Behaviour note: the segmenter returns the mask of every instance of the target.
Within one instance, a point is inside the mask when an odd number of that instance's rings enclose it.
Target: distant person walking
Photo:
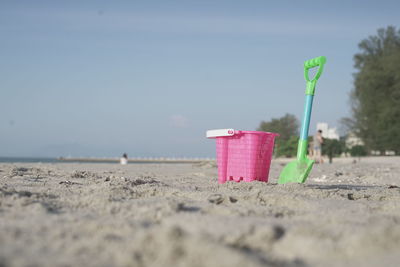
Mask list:
[[[316,134],[314,135],[313,140],[313,153],[314,159],[316,163],[323,163],[323,161],[321,153],[322,144],[323,144],[322,130],[318,130]]]
[[[126,165],[128,162],[128,156],[125,152],[122,157],[120,159],[120,164],[122,165]]]

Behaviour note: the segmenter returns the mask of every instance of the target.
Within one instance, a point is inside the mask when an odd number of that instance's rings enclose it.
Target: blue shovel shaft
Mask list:
[[[297,159],[299,161],[301,161],[306,157],[308,148],[308,137],[310,120],[311,116],[313,99],[313,95],[306,95],[306,98],[304,112],[299,142],[298,144]]]
[[[314,96],[312,95],[306,95],[306,99],[304,111],[303,120],[301,129],[300,138],[302,140],[306,140],[308,139],[309,127],[312,109],[313,99]]]

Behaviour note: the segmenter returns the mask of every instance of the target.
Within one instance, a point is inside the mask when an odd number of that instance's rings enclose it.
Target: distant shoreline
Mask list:
[[[110,163],[114,164],[119,163],[120,158],[101,158],[79,157],[66,157],[52,158],[30,157],[0,157],[0,163]],[[216,158],[187,158],[161,157],[157,158],[147,157],[145,158],[129,158],[127,163],[134,164],[168,163],[184,163],[193,164],[205,162],[216,161]],[[395,158],[400,159],[400,156],[368,156],[359,158],[355,157],[338,157],[334,158],[334,162],[348,162],[357,161],[361,160],[361,162],[377,162],[384,161],[388,158]],[[294,158],[286,158],[283,157],[279,158],[273,158],[272,160],[283,164],[291,161],[296,159]]]
[[[176,158],[130,158],[129,160],[128,158],[128,163],[199,163],[207,161],[212,161],[215,159],[204,159]],[[117,163],[121,160],[118,158],[105,158],[107,159],[99,158],[62,158],[62,157],[57,159],[57,161],[66,162],[97,162],[108,163],[106,162],[113,163]]]
[[[64,157],[52,158],[30,157],[0,157],[0,163],[64,163],[62,162],[69,163],[119,163],[120,159],[118,158],[100,158],[78,157]],[[128,159],[128,163],[190,163],[198,163],[210,161],[214,161],[216,159],[208,158],[166,158],[161,157],[159,158],[132,158]]]

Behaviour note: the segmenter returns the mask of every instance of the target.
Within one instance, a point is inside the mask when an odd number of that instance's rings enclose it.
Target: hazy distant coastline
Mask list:
[[[53,158],[31,157],[0,157],[0,163],[78,163],[82,162],[87,163],[118,163],[120,158],[112,158],[78,157],[63,157]],[[161,157],[157,158],[153,157],[140,157],[136,158],[132,158],[127,161],[130,163],[198,163],[207,161],[211,161],[216,160],[211,158],[187,158],[165,157]]]

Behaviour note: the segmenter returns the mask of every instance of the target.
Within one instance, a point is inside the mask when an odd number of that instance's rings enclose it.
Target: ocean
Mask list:
[[[114,164],[118,162],[118,159],[112,159],[114,160],[107,159],[103,159],[105,160],[95,158],[91,159],[86,159],[83,161],[77,158],[77,159],[60,160],[59,158],[54,158],[32,157],[0,157],[0,163],[80,163],[84,162],[89,163],[112,163]]]
[[[61,162],[55,158],[49,158],[31,157],[0,157],[0,163],[50,163]]]
[[[53,158],[31,157],[0,157],[0,163],[110,163],[112,164],[119,163],[119,158]],[[204,161],[216,160],[211,158],[129,158],[128,162],[130,164],[163,163],[196,163]]]

